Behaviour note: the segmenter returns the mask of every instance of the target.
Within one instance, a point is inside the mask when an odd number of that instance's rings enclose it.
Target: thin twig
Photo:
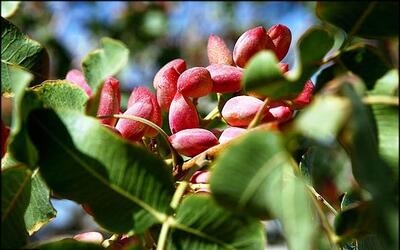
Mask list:
[[[255,116],[252,120],[248,126],[248,129],[255,128],[253,127],[257,126],[264,117],[265,110],[267,109],[270,103],[270,102],[269,98],[265,98],[265,99],[262,106],[260,107]]]
[[[370,95],[372,96],[367,96],[362,98],[363,103],[366,104],[372,105],[375,104],[380,104],[393,105],[397,106],[399,105],[399,101],[398,97],[385,96],[375,95]]]

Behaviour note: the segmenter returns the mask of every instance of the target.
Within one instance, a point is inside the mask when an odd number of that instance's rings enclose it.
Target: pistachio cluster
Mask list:
[[[285,57],[289,49],[291,41],[291,32],[288,27],[279,24],[272,27],[267,31],[261,26],[250,29],[241,35],[234,46],[232,53],[222,38],[213,34],[209,36],[207,50],[209,65],[205,67],[194,67],[188,68],[185,61],[180,58],[171,61],[162,67],[156,74],[153,81],[155,94],[145,87],[137,87],[132,90],[126,110],[121,110],[121,98],[119,81],[113,77],[106,78],[102,89],[97,116],[109,116],[115,114],[133,115],[147,120],[161,127],[163,122],[162,115],[168,114],[169,128],[172,133],[169,137],[170,143],[178,153],[188,157],[192,157],[218,144],[226,142],[246,131],[260,109],[265,105],[263,100],[268,97],[252,92],[245,93],[241,88],[243,69],[254,55],[263,50],[272,50],[280,62]],[[293,116],[295,110],[303,108],[310,103],[314,87],[313,83],[309,80],[300,94],[294,100],[275,100],[268,103],[260,117],[260,123],[272,122],[281,123],[290,120]],[[209,130],[201,127],[201,121],[194,100],[213,93],[233,93],[233,97],[226,101],[221,111],[221,116],[228,126],[222,130]],[[154,137],[159,133],[155,129],[139,121],[112,117],[100,119],[101,123],[127,139],[138,143],[142,137]],[[92,97],[92,91],[81,72],[75,69],[68,72],[66,79],[83,88],[88,95]],[[283,63],[279,63],[283,74],[287,73],[290,65]]]

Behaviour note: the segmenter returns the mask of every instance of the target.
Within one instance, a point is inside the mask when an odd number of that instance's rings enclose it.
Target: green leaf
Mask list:
[[[28,85],[33,79],[33,75],[27,71],[20,67],[2,62],[1,65],[1,79],[2,85],[1,83],[2,94],[6,93],[9,94],[13,93],[12,88],[13,83],[20,83],[21,85],[28,86]]]
[[[39,85],[36,86],[32,89],[38,97],[42,102],[45,107],[51,108],[57,110],[63,110],[65,109],[70,110],[74,110],[84,112],[86,103],[88,98],[84,90],[76,85],[72,84],[65,80],[48,80]]]
[[[30,195],[30,191],[31,171],[23,166],[16,166],[18,167],[13,167],[2,170],[1,177],[2,182],[1,214],[2,218],[1,223],[2,228],[1,237],[1,248],[13,249],[22,247],[27,241],[28,233],[25,227],[24,214],[29,203]]]
[[[334,224],[335,231],[337,235],[343,238],[356,238],[369,233],[375,227],[374,222],[376,219],[375,212],[371,206],[367,201],[362,203],[354,204],[346,208],[342,211],[335,217]]]
[[[13,115],[12,128],[10,136],[8,149],[12,157],[19,161],[24,163],[33,168],[37,168],[37,154],[36,150],[27,134],[26,127],[25,125],[27,117],[32,110],[44,106],[58,110],[62,110],[66,109],[71,110],[77,110],[83,112],[88,97],[82,89],[66,81],[59,80],[57,81],[46,81],[41,84],[36,86],[32,89],[25,89],[25,85],[20,84],[14,86],[14,90],[15,96],[13,106]]]
[[[297,96],[303,88],[306,82],[318,69],[323,58],[332,47],[334,42],[333,37],[326,31],[320,28],[313,27],[306,31],[300,39],[297,44],[299,56],[299,66],[287,77],[283,75],[278,65],[277,57],[270,51],[262,51],[258,53],[253,57],[245,68],[242,84],[247,91],[253,90],[260,94],[267,96],[273,99],[291,99]]]
[[[38,150],[40,171],[48,186],[58,194],[81,204],[87,204],[93,212],[95,220],[103,227],[111,232],[125,233],[133,229],[140,233],[152,225],[164,221],[169,210],[169,203],[172,198],[174,188],[171,174],[164,162],[142,148],[122,139],[107,128],[101,125],[99,121],[76,112],[68,111],[60,111],[58,115],[52,110],[40,109],[32,112],[28,122],[29,134]]]
[[[87,82],[91,87],[94,93],[96,93],[107,77],[115,75],[127,64],[129,55],[129,51],[125,44],[120,41],[109,38],[101,38],[101,44],[103,48],[95,50],[87,55],[83,60],[82,64],[82,68]]]
[[[340,54],[339,58],[345,67],[362,78],[368,89],[372,89],[374,86],[376,81],[384,75],[390,69],[390,65],[377,49],[371,46],[361,45],[343,52]]]
[[[399,119],[398,106],[375,104],[371,106],[377,130],[379,151],[381,157],[392,169],[394,173],[394,176],[398,176],[399,154]],[[373,90],[368,92],[369,96],[379,95],[384,96],[399,97],[395,94],[399,87],[398,72],[397,70],[391,70],[377,81]]]
[[[374,123],[371,112],[362,102],[360,97],[356,94],[351,86],[346,83],[343,87],[343,92],[345,96],[347,96],[351,103],[351,117],[352,117],[346,125],[341,139],[343,144],[351,158],[353,172],[354,176],[361,186],[370,192],[374,198],[392,199],[394,188],[394,177],[388,165],[379,157],[378,148],[378,142],[376,136]]]
[[[52,250],[69,250],[73,249],[76,250],[98,250],[105,249],[100,245],[88,242],[84,242],[75,240],[73,239],[68,238],[62,240],[51,242],[45,243],[38,246],[35,246],[31,249]]]
[[[342,147],[338,143],[334,143],[332,146],[326,147],[319,145],[311,146],[303,156],[299,165],[302,173],[306,172],[309,176],[311,184],[316,190],[320,194],[332,204],[332,203],[337,201],[339,194],[343,193],[351,189],[351,179],[352,181],[351,164],[350,159]]]
[[[317,227],[310,195],[304,182],[293,174],[291,155],[284,148],[282,140],[279,135],[271,132],[250,132],[236,143],[231,145],[216,161],[210,180],[212,194],[220,204],[239,213],[243,213],[265,218],[271,214],[279,219],[283,226],[290,249],[311,249],[313,240]]]
[[[1,1],[1,16],[4,18],[8,18],[14,15],[18,8],[20,4],[20,1]]]
[[[321,70],[321,71],[317,76],[314,93],[314,95],[323,89],[327,84],[333,80],[338,76],[348,71],[347,70],[346,68],[342,66],[342,64],[335,63]]]
[[[356,1],[343,3],[344,2],[324,2],[317,2],[316,14],[321,19],[329,22],[341,28],[348,33],[359,36],[369,38],[381,38],[398,36],[399,23],[398,20],[398,11],[399,7],[398,2],[360,2]]]
[[[27,71],[31,72],[35,77],[34,83],[38,83],[48,78],[49,72],[49,57],[46,49],[37,42],[31,39],[20,31],[19,29],[10,22],[3,18],[1,18],[2,35],[1,44],[2,49],[1,56],[2,64],[8,64],[20,67]],[[2,75],[5,74],[6,67],[2,65]],[[6,84],[11,85],[11,82]]]
[[[389,250],[383,246],[378,237],[374,234],[369,234],[357,240],[358,244],[358,250]]]
[[[398,244],[398,205],[396,200],[398,199],[398,178],[394,176],[392,170],[384,160],[379,155],[378,141],[376,136],[374,122],[372,118],[371,110],[364,106],[359,97],[348,84],[343,86],[343,93],[350,99],[352,107],[352,118],[344,129],[343,135],[341,139],[344,146],[351,157],[353,173],[355,178],[362,188],[366,189],[372,195],[377,224],[376,234],[382,239],[382,243],[387,247],[391,249]],[[385,211],[383,214],[379,211]]]
[[[28,206],[25,212],[24,218],[27,230],[30,236],[31,235],[38,230],[56,216],[56,212],[50,202],[50,192],[43,180],[38,172],[38,169],[35,169],[32,174],[30,183],[31,187],[30,188],[31,192]],[[3,157],[2,162],[2,170],[9,168],[13,168],[25,166],[11,157],[10,157],[8,153]]]
[[[39,230],[43,226],[50,222],[56,215],[56,211],[50,202],[50,191],[47,187],[40,175],[36,170],[32,175],[31,186],[31,195],[29,205],[25,213],[25,222],[29,235],[30,235]]]
[[[379,79],[377,81],[372,90],[368,92],[368,95],[381,95],[396,96],[399,94],[397,94],[399,87],[399,77],[398,70],[394,69],[392,69]]]
[[[305,108],[299,115],[295,121],[294,127],[298,132],[323,144],[328,145],[333,143],[336,139],[336,137],[343,126],[345,121],[349,118],[350,112],[350,104],[348,100],[341,97],[330,95],[325,96],[321,95],[320,96],[316,96],[311,105]]]
[[[169,236],[168,244],[168,250],[179,249],[191,249],[202,250],[213,249],[217,250],[221,249],[254,250],[261,250],[265,248],[265,236],[262,224],[257,220],[253,218],[237,215],[219,206],[207,195],[190,195],[183,200],[177,211],[175,228]]]
[[[377,104],[371,106],[375,121],[377,129],[379,153],[380,157],[390,166],[393,172],[393,176],[397,178],[398,183],[399,153],[399,111],[398,106],[382,105]]]

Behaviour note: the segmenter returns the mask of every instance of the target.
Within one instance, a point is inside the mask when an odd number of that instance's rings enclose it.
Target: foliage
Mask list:
[[[89,96],[76,84],[63,79],[49,80],[49,57],[45,48],[30,38],[7,19],[17,10],[18,4],[2,3],[2,44],[2,97],[11,99],[13,105],[11,131],[4,145],[8,149],[2,160],[2,248],[87,249],[122,248],[123,237],[135,240],[130,249],[264,249],[267,241],[261,221],[275,219],[280,220],[289,249],[391,249],[398,249],[398,165],[399,161],[398,104],[398,66],[380,45],[398,40],[398,2],[348,3],[317,2],[316,13],[323,23],[306,31],[297,43],[297,67],[287,73],[283,73],[273,50],[258,51],[244,68],[240,94],[264,98],[256,101],[256,111],[242,133],[224,144],[198,145],[202,152],[192,157],[179,155],[168,134],[161,127],[163,117],[157,103],[149,97],[131,96],[126,114],[109,114],[114,118],[131,120],[144,136],[138,139],[129,138],[116,129],[118,125],[102,124],[96,114],[100,102],[114,98],[103,90],[104,79],[114,76],[126,66],[130,51],[123,41],[103,37],[100,49],[90,52],[81,62],[84,79],[93,90],[93,96]],[[98,225],[114,236],[100,243],[87,243],[71,239],[35,244],[28,243],[30,237],[57,215],[49,198],[56,195],[85,206]],[[218,103],[214,110],[199,119],[200,129],[215,130],[229,128],[229,122],[219,110],[232,95],[217,93]],[[293,108],[294,99],[303,93],[306,82],[320,69],[311,105]],[[290,119],[279,120],[272,110],[283,106],[290,110]],[[210,181],[196,182],[190,179],[197,170],[210,173]],[[170,75],[182,73],[170,66],[160,81],[173,81]],[[196,113],[197,97],[192,99],[182,96],[182,100]],[[345,40],[334,46],[337,33],[346,33]],[[204,67],[202,77],[217,81]],[[189,83],[191,89],[202,80],[196,78]],[[188,140],[210,143],[194,135]],[[249,111],[252,104],[244,102],[244,110]],[[211,87],[197,93],[211,94]],[[185,147],[185,140],[181,140],[179,147]],[[155,87],[158,95],[164,89]],[[149,106],[138,106],[147,102]]]

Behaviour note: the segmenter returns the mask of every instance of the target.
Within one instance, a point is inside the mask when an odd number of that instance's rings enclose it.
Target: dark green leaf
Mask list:
[[[56,216],[56,212],[50,202],[50,192],[40,176],[37,169],[34,170],[30,180],[31,186],[30,188],[31,192],[28,206],[25,213],[24,217],[27,231],[31,235],[38,230]],[[8,153],[2,158],[2,170],[7,168],[20,167],[25,165],[10,157]]]
[[[101,125],[99,121],[76,112],[67,111],[61,112],[57,115],[51,110],[38,110],[32,112],[28,123],[29,133],[39,152],[39,164],[42,175],[49,187],[61,196],[89,206],[93,212],[95,220],[103,227],[113,232],[127,232],[133,229],[139,232],[164,219],[169,210],[169,204],[174,190],[172,176],[164,162],[143,149],[122,139],[107,128]]]
[[[325,87],[327,83],[331,81],[337,76],[347,71],[347,69],[340,64],[336,63],[325,68],[318,74],[315,86],[314,94],[318,92]]]
[[[344,2],[321,2],[323,1],[317,3],[316,13],[318,17],[339,27],[351,34],[363,37],[372,38],[394,37],[398,36],[399,22],[399,16],[398,12],[399,6],[397,1],[390,2],[380,2],[376,1],[372,2],[363,2],[355,1],[343,3]]]
[[[65,239],[53,242],[50,242],[33,247],[33,249],[50,250],[98,250],[105,249],[100,245],[92,243],[87,242],[83,242],[72,239]]]
[[[43,180],[40,176],[36,170],[32,176],[31,185],[31,193],[29,205],[25,213],[25,222],[29,235],[31,235],[52,220],[56,216],[56,212],[50,202],[50,192]]]
[[[329,147],[320,146],[320,145],[311,146],[303,156],[299,166],[302,172],[307,172],[310,178],[311,184],[316,190],[321,195],[332,204],[338,202],[339,195],[352,188],[351,183],[352,177],[350,160],[343,148],[337,143],[336,143]]]
[[[168,249],[188,249],[205,250],[212,249],[216,250],[223,249],[252,250],[261,250],[265,248],[265,236],[262,224],[257,219],[237,215],[219,206],[207,195],[191,195],[183,200],[177,211],[176,218],[177,224],[168,241],[169,244]]]
[[[35,78],[34,83],[38,83],[48,78],[49,70],[49,57],[47,51],[37,42],[31,39],[20,31],[17,27],[2,17],[1,22],[2,35],[1,44],[2,50],[1,54],[2,64],[9,64],[18,66],[34,74]],[[3,70],[7,68],[2,65],[2,77],[5,73]],[[7,85],[15,84],[10,82]]]
[[[371,232],[372,229],[375,228],[374,221],[376,221],[375,211],[371,207],[370,203],[364,202],[362,203],[354,204],[346,208],[335,217],[334,225],[336,234],[341,237],[351,238],[354,237],[358,237],[361,235],[365,235]]]
[[[334,42],[333,37],[326,31],[320,28],[311,28],[305,32],[297,44],[299,55],[299,66],[287,77],[283,75],[278,65],[278,62],[274,54],[270,51],[263,51],[258,53],[253,57],[245,68],[242,84],[247,91],[253,90],[260,94],[267,96],[273,99],[291,99],[297,96],[303,88],[305,83],[318,69],[323,58],[331,48]]]
[[[372,89],[378,79],[385,75],[390,68],[389,64],[383,57],[376,48],[370,46],[364,45],[366,46],[358,46],[349,50],[342,52],[339,57],[341,61],[348,69],[362,78],[368,89]]]
[[[216,161],[210,181],[211,190],[217,201],[228,208],[240,213],[245,213],[264,218],[271,214],[279,219],[283,226],[290,249],[310,249],[317,229],[317,221],[315,220],[310,195],[303,181],[294,175],[292,165],[293,160],[284,147],[282,140],[279,135],[271,132],[251,132],[223,152]]]
[[[20,4],[20,1],[1,1],[1,16],[4,18],[8,18],[14,15],[14,14],[17,10]]]
[[[363,237],[361,237],[358,241],[357,239],[358,245],[358,250],[389,250],[383,246],[380,240],[377,236],[373,234],[370,234]]]
[[[28,233],[25,227],[24,214],[28,206],[30,197],[30,185],[32,172],[23,166],[18,166],[16,167],[12,167],[2,170],[1,176],[2,183],[1,211],[2,221],[1,225],[2,229],[1,236],[1,249],[13,249],[22,247],[27,241]]]
[[[97,49],[90,53],[83,59],[82,66],[83,71],[87,82],[91,87],[94,93],[96,93],[98,89],[103,83],[103,82],[108,76],[112,76],[116,74],[127,64],[129,55],[129,51],[126,46],[126,45],[119,41],[109,38],[103,38],[101,41],[102,49]]]

